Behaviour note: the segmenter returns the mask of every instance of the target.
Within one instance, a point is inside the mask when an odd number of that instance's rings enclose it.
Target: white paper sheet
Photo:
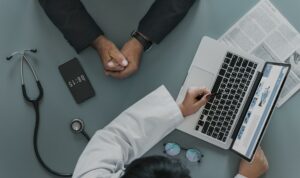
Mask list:
[[[284,62],[292,64],[292,69],[285,84],[276,106],[279,107],[289,99],[294,94],[300,89],[300,34],[288,21],[269,0],[261,0],[223,35],[218,40],[230,46],[232,46],[256,56],[266,61],[277,62]]]

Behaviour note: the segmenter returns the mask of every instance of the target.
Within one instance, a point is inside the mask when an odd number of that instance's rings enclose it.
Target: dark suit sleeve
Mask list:
[[[74,47],[77,52],[79,52],[88,47],[98,36],[103,34],[103,32],[97,25],[90,15],[88,13],[83,5],[80,0],[38,0],[48,16],[51,20],[59,29],[70,44]]]
[[[195,1],[196,0],[156,0],[152,5],[149,10],[139,23],[138,31],[145,35],[147,37],[152,41],[156,43],[160,43],[169,32],[182,20],[189,10]]]

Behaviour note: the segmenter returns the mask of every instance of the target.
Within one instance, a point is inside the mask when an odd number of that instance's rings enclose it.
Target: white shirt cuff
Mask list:
[[[240,174],[238,174],[233,178],[248,178]]]

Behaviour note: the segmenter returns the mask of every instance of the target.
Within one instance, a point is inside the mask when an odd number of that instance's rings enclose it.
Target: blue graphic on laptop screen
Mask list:
[[[268,119],[272,111],[272,107],[276,104],[276,99],[283,84],[283,82],[288,73],[289,67],[268,63],[265,67],[263,71],[263,75],[258,86],[249,106],[248,110],[245,115],[243,122],[233,146],[232,149],[250,159],[254,152],[257,144],[260,140],[263,133],[264,127],[268,122]]]

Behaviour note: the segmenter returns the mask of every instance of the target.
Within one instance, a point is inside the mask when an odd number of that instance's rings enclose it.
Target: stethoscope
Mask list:
[[[33,144],[36,157],[39,162],[42,166],[44,168],[49,172],[57,176],[66,177],[71,177],[73,173],[67,174],[61,173],[54,170],[47,166],[46,164],[41,157],[38,148],[37,144],[38,138],[38,133],[40,117],[39,106],[40,102],[43,97],[44,91],[43,93],[43,88],[38,78],[33,66],[26,55],[27,52],[36,53],[38,49],[26,49],[28,50],[17,51],[13,53],[8,57],[5,59],[10,60],[16,55],[22,56],[21,57],[21,75],[22,93],[25,100],[33,105],[35,112],[35,119],[36,117],[35,123],[33,140]],[[38,96],[34,99],[30,98],[27,93],[25,84],[24,80],[23,67],[24,60],[26,62],[30,69],[35,79],[39,92]],[[84,127],[84,122],[80,119],[74,119],[73,121],[72,119],[70,126],[72,131],[77,134],[82,134],[87,140],[91,140],[90,139],[89,135],[85,132]]]

